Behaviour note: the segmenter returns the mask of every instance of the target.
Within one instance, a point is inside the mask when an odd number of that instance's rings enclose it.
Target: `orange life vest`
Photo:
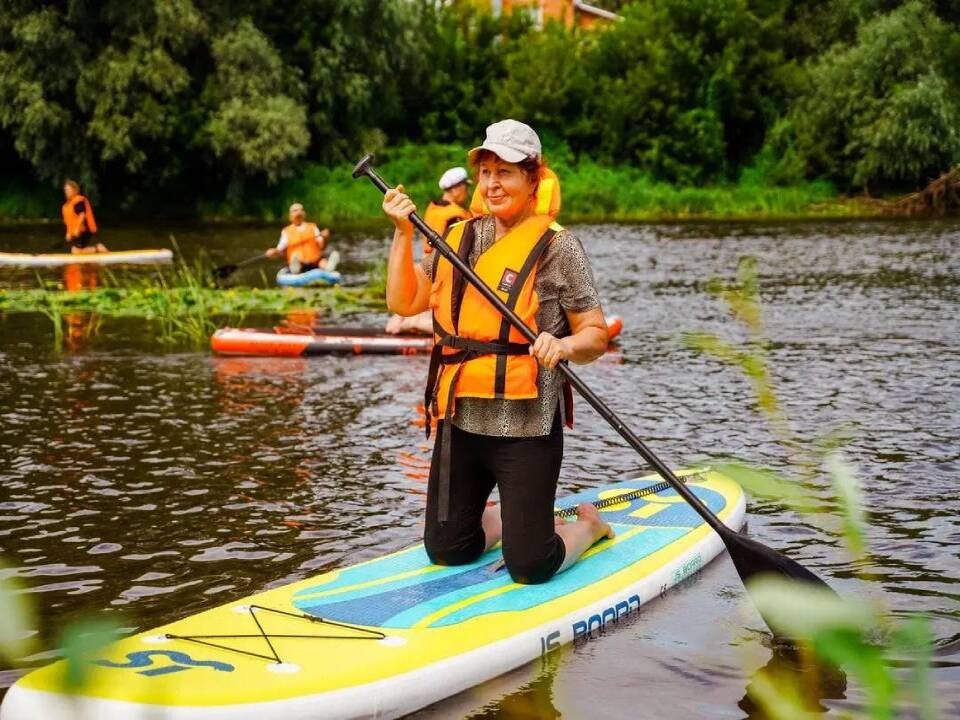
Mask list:
[[[435,344],[432,351],[425,396],[426,430],[429,436],[431,415],[443,418],[436,442],[441,443],[439,475],[438,518],[441,523],[447,521],[449,510],[451,428],[455,399],[463,397],[516,400],[537,398],[538,361],[529,354],[529,342],[445,258],[437,257],[430,299],[434,322]],[[480,254],[473,271],[536,333],[538,329],[536,319],[539,303],[535,283],[538,261],[560,228],[548,214],[529,217]],[[445,241],[467,263],[475,240],[475,219],[453,225]]]
[[[536,205],[535,212],[539,215],[548,215],[554,218],[559,214],[561,203],[561,196],[559,180],[556,174],[548,167],[542,166],[540,172],[539,186],[535,198]],[[474,216],[489,215],[490,211],[481,193],[478,185],[471,199],[470,210]]]
[[[316,223],[304,222],[297,226],[290,224],[283,231],[287,239],[286,256],[288,263],[292,262],[295,254],[301,264],[310,265],[315,265],[320,262],[322,255],[322,250],[316,238],[317,230]]]
[[[514,399],[537,398],[537,360],[530,355],[526,339],[444,258],[437,258],[430,300],[434,319],[435,341],[434,353],[440,365],[434,387],[428,388],[432,407],[438,415],[451,416],[455,397]],[[513,229],[479,256],[474,270],[483,282],[493,289],[523,320],[532,330],[537,331],[536,316],[540,302],[534,287],[538,260],[555,234],[561,229],[550,216],[532,216]],[[474,242],[475,222],[470,221],[453,226],[446,241],[462,258],[467,259]]]
[[[456,222],[471,218],[471,213],[456,203],[444,200],[430,202],[424,214],[424,220],[428,226],[442,237],[447,231],[448,227]],[[434,249],[423,237],[423,254],[430,254]]]
[[[62,205],[62,216],[66,231],[65,236],[68,240],[79,237],[85,230],[94,235],[97,231],[97,226],[91,205],[85,196],[78,194]],[[79,203],[83,203],[83,218],[75,210],[75,206]]]

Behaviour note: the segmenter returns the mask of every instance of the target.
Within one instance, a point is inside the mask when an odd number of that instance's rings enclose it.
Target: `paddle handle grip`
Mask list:
[[[652,468],[716,531],[723,536],[731,531],[653,452],[586,384],[569,366],[564,360],[557,368],[571,385],[630,446],[643,457]],[[447,243],[414,212],[409,216],[409,220],[425,237],[428,243],[457,269],[529,342],[533,343],[538,335],[491,289]],[[372,169],[372,156],[366,156],[357,165],[354,171],[354,177],[366,176],[383,194],[391,187]]]

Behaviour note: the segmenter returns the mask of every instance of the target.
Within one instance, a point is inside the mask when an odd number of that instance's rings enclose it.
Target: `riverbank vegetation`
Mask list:
[[[0,9],[0,209],[4,217],[54,215],[57,187],[66,175],[80,178],[106,216],[279,216],[290,199],[307,195],[333,217],[370,217],[365,192],[345,182],[345,171],[363,151],[385,151],[387,159],[445,147],[443,161],[395,178],[416,183],[421,202],[435,192],[432,182],[446,164],[463,162],[463,149],[477,143],[487,123],[509,115],[536,126],[564,184],[565,211],[573,217],[635,219],[705,215],[793,215],[820,211],[833,195],[913,192],[960,160],[960,13],[952,3],[928,1],[770,0],[650,0],[614,3],[623,19],[594,30],[570,29],[556,22],[538,29],[530,12],[495,16],[484,1],[301,0],[278,3],[154,0],[122,5],[13,2]],[[869,212],[869,206],[841,205],[838,213]]]
[[[566,223],[594,221],[645,221],[708,218],[782,218],[865,215],[877,214],[879,209],[854,200],[839,200],[832,184],[825,181],[799,181],[784,186],[765,183],[760,167],[745,168],[737,182],[699,186],[681,186],[660,180],[636,167],[606,166],[582,155],[578,160],[566,144],[547,149],[546,159],[562,180],[562,216]],[[360,185],[351,177],[352,166],[346,164],[333,168],[310,163],[298,177],[280,183],[274,191],[247,204],[246,211],[258,219],[279,220],[289,199],[297,199],[329,222],[382,222],[381,196]],[[463,146],[452,144],[390,146],[377,156],[379,171],[389,182],[403,183],[422,209],[428,199],[437,196],[436,169],[464,163]],[[232,217],[229,207],[211,206],[202,212],[207,218]]]

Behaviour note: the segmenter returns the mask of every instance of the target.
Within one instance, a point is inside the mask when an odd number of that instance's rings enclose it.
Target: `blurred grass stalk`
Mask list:
[[[741,259],[733,282],[711,281],[706,289],[726,305],[743,336],[738,342],[707,332],[686,333],[688,347],[740,370],[751,384],[757,408],[786,452],[792,475],[723,459],[713,465],[737,480],[749,493],[776,501],[798,514],[839,517],[839,527],[827,531],[840,536],[853,561],[865,562],[869,556],[866,527],[868,521],[855,468],[841,451],[848,433],[834,430],[809,442],[794,430],[777,394],[766,354],[770,343],[764,329],[756,260],[749,257]],[[763,617],[771,619],[775,632],[800,642],[800,651],[854,675],[866,692],[868,717],[878,719],[897,718],[904,709],[903,701],[910,700],[923,720],[937,718],[936,700],[928,676],[933,638],[929,618],[916,613],[894,621],[889,611],[879,605],[839,597],[828,591],[781,578],[771,577],[751,581],[748,594]],[[772,718],[790,720],[822,714],[811,713],[800,678],[786,673],[760,673],[749,688],[752,699]],[[894,660],[908,663],[912,669],[905,681],[894,672]],[[825,492],[816,481],[826,473],[831,487]]]
[[[76,693],[88,686],[97,667],[91,663],[104,647],[122,635],[123,631],[119,623],[114,619],[110,621],[96,620],[81,620],[70,623],[63,628],[55,645],[59,650],[64,663],[61,681],[65,693]],[[25,658],[38,649],[38,625],[31,601],[25,590],[4,568],[0,567],[0,657],[6,666],[15,667],[22,663]],[[78,710],[77,717],[82,717]]]

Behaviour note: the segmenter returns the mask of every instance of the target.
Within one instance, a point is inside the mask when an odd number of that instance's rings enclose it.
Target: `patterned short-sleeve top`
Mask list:
[[[537,318],[538,329],[558,337],[568,336],[571,331],[565,312],[581,313],[601,307],[591,267],[582,245],[576,236],[565,229],[556,234],[540,259],[534,286],[540,302]],[[540,367],[538,374],[538,398],[528,400],[458,398],[452,423],[464,431],[477,434],[506,437],[527,437],[549,435],[560,401],[561,377],[557,371]],[[475,268],[479,255],[495,243],[495,220],[490,216],[485,216],[475,221],[475,243],[469,257],[469,265]],[[432,282],[436,254],[432,253],[421,260],[421,267]]]

